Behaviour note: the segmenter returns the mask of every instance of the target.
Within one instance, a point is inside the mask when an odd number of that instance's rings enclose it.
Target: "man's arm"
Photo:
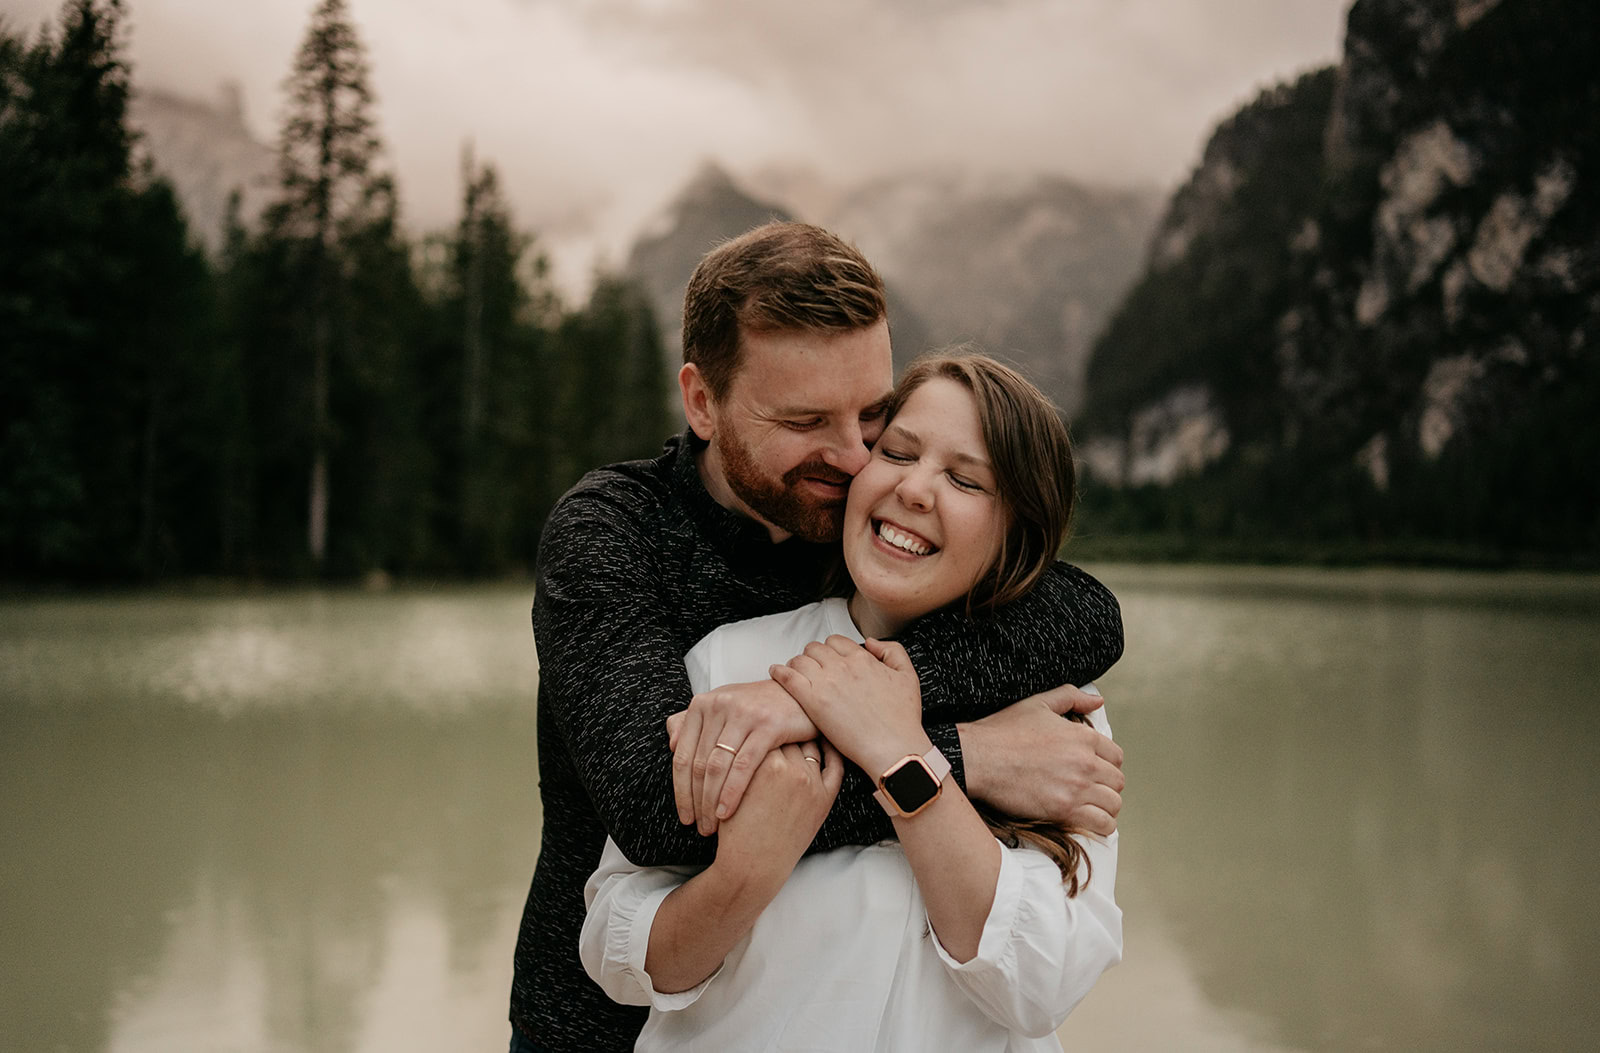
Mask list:
[[[955,721],[960,735],[962,764],[952,766],[969,793],[1013,814],[1054,819],[1107,835],[1113,830],[1121,799],[1121,750],[1085,726],[1056,716],[1070,708],[1084,709],[1085,699],[1061,686],[1086,684],[1102,675],[1122,654],[1123,641],[1120,609],[1114,596],[1096,578],[1059,561],[1032,592],[991,615],[973,619],[950,609],[918,620],[901,639],[921,679],[925,722]]]
[[[678,823],[670,791],[670,755],[666,746],[664,719],[690,699],[679,626],[685,612],[670,609],[659,578],[659,538],[648,536],[652,496],[643,483],[618,478],[606,486],[581,486],[557,504],[541,538],[532,618],[540,665],[540,701],[542,742],[550,748],[549,731],[565,749],[605,827],[630,861],[647,866],[710,862],[713,845]]]

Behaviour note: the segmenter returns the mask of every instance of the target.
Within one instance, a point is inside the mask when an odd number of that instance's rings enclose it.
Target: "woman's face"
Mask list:
[[[857,590],[850,609],[862,631],[870,636],[893,635],[911,620],[966,596],[996,559],[1006,528],[1006,516],[983,440],[974,396],[963,385],[946,377],[934,377],[915,389],[875,444],[869,461],[850,486],[844,524],[843,547],[845,561]]]

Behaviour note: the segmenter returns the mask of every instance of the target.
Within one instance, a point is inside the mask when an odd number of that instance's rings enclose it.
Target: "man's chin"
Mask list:
[[[821,505],[790,506],[773,510],[774,514],[764,515],[773,525],[802,540],[814,543],[837,543],[842,537],[844,510],[843,501]]]

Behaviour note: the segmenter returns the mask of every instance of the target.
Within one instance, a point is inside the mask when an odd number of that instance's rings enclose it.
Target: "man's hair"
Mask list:
[[[845,331],[869,327],[886,316],[887,304],[883,281],[860,252],[822,228],[797,222],[771,222],[720,245],[703,258],[689,281],[685,296],[682,335],[684,362],[697,365],[714,399],[724,398],[740,365],[740,329],[759,332],[806,331]]]
[[[914,361],[900,378],[888,404],[886,420],[891,420],[918,387],[937,376],[952,379],[974,394],[983,440],[994,473],[999,497],[1006,512],[1007,526],[996,561],[968,597],[968,611],[993,609],[1026,594],[1048,571],[1068,533],[1076,499],[1076,474],[1069,432],[1051,400],[1017,371],[967,346],[928,353]]]

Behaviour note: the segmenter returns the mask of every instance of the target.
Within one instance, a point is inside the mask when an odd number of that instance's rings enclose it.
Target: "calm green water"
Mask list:
[[[492,587],[383,594],[291,592],[220,598],[146,595],[0,602],[0,1050],[503,1050],[511,945],[539,839],[531,702],[537,677],[524,588]],[[1129,763],[1119,897],[1126,909],[1126,956],[1062,1030],[1069,1050],[1585,1049],[1600,1026],[1600,913],[1592,889],[1600,864],[1600,580],[1568,577],[1107,567],[1098,570],[1124,601],[1127,657],[1102,683]]]

